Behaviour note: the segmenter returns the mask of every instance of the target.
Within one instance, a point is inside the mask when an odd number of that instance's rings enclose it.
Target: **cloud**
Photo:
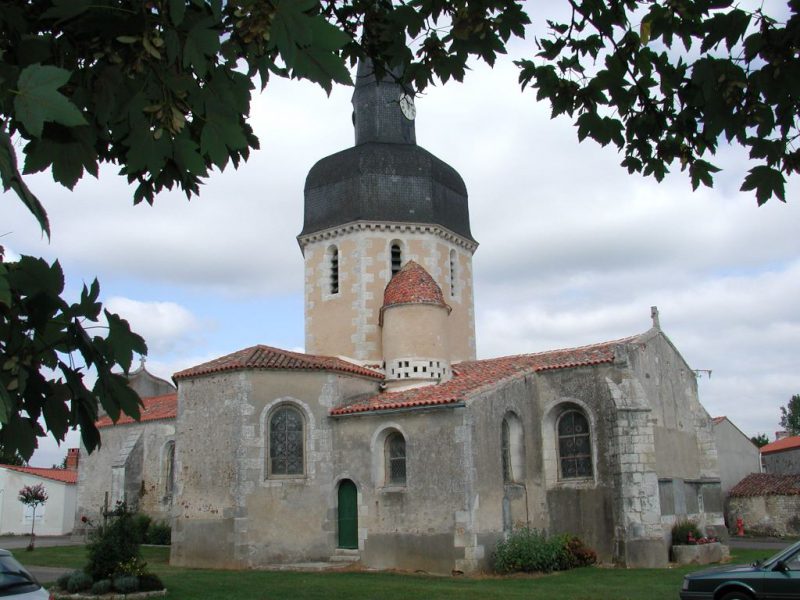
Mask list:
[[[200,334],[201,325],[197,318],[187,309],[173,302],[149,301],[140,301],[122,297],[111,297],[105,303],[107,310],[119,314],[128,321],[132,329],[144,337],[148,344],[149,352],[157,355],[172,353],[189,348]]]

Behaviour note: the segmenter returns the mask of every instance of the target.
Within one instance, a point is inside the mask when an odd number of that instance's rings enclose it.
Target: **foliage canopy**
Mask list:
[[[133,202],[153,202],[160,191],[177,187],[191,197],[211,171],[244,161],[259,144],[247,120],[256,77],[263,90],[271,77],[303,78],[330,90],[334,83],[351,84],[348,66],[369,57],[378,71],[402,72],[405,85],[419,93],[430,85],[463,79],[472,59],[492,64],[516,38],[523,38],[536,8],[515,0],[10,0],[0,3],[0,181],[6,191],[13,190],[49,236],[50,226],[45,208],[24,181],[27,174],[46,171],[70,190],[86,172],[97,176],[100,163],[114,163],[133,186]],[[660,179],[675,165],[688,172],[692,187],[711,186],[717,168],[708,160],[725,140],[745,146],[754,165],[743,178],[741,190],[753,190],[759,205],[774,197],[785,201],[785,178],[800,171],[798,116],[800,109],[800,0],[790,0],[783,15],[772,16],[759,9],[748,11],[727,0],[563,0],[571,12],[568,21],[547,21],[550,34],[538,40],[535,55],[518,62],[520,84],[551,104],[553,114],[573,117],[578,136],[619,148],[624,168]],[[21,261],[0,265],[0,444],[28,459],[43,431],[37,420],[43,415],[46,427],[60,441],[70,427],[79,427],[90,452],[100,441],[94,424],[99,403],[115,420],[121,412],[137,417],[140,403],[113,368],[129,371],[132,353],[147,353],[144,341],[121,318],[101,310],[97,282],[84,289],[79,302],[70,304],[61,298],[64,285],[60,265],[25,256]],[[90,391],[83,380],[90,371],[98,381]],[[99,327],[106,334],[90,336],[87,330]],[[13,145],[22,147],[21,166]]]
[[[800,435],[800,394],[794,394],[786,406],[780,407],[781,414],[780,423],[781,427],[789,433],[789,435]]]

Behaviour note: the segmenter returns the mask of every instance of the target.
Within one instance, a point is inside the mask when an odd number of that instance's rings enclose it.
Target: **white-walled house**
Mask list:
[[[31,530],[32,510],[18,500],[19,492],[23,487],[39,484],[44,485],[48,498],[47,503],[37,506],[35,516],[35,535],[64,535],[70,533],[73,529],[75,521],[77,470],[27,467],[6,465],[0,465],[0,534],[29,534]]]

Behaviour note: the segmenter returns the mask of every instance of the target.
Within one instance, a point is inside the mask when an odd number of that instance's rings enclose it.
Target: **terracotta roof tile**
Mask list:
[[[375,411],[450,404],[458,403],[505,379],[527,372],[536,372],[613,362],[614,358],[614,349],[617,345],[635,341],[638,336],[619,340],[575,348],[550,351],[539,353],[465,362],[453,366],[453,378],[445,383],[396,392],[383,392],[363,401],[332,409],[329,414],[336,416]]]
[[[0,466],[7,469],[32,475],[68,484],[75,484],[77,480],[77,471],[65,469],[43,468],[32,467],[0,464]]]
[[[760,452],[763,454],[767,454],[800,448],[800,436],[789,436],[791,437],[786,437],[761,447]]]
[[[725,416],[720,416],[712,418],[712,420],[713,424],[717,425],[721,423],[727,419],[727,417]]]
[[[415,261],[411,260],[406,263],[387,285],[384,291],[384,308],[392,305],[417,303],[422,304],[434,304],[447,307],[441,289],[430,274]]]
[[[249,369],[280,370],[321,370],[338,372],[379,379],[383,378],[382,374],[356,364],[335,357],[314,355],[287,351],[263,345],[250,347],[185,370],[176,373],[173,378],[178,379],[219,372]]]
[[[761,473],[753,473],[746,477],[732,488],[728,494],[732,497],[748,497],[772,495],[800,495],[800,474],[793,474],[785,475]]]
[[[141,410],[139,422],[175,418],[177,413],[177,393],[145,398],[142,399],[143,406]],[[96,425],[99,428],[111,426],[115,424],[107,415],[97,420]],[[115,425],[122,425],[137,422],[127,415],[121,414]]]

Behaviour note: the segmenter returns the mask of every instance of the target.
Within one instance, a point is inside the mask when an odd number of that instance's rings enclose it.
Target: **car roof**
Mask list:
[[[13,554],[9,551],[4,549],[0,549],[0,556],[10,556]]]

